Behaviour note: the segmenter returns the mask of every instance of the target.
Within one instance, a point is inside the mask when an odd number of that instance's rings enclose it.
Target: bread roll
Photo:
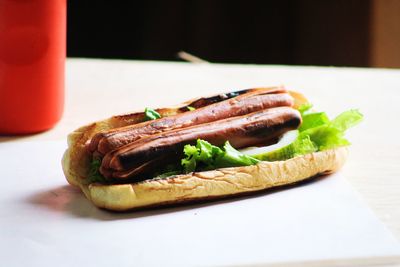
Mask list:
[[[118,184],[106,185],[88,182],[87,178],[89,174],[92,157],[87,148],[88,143],[97,132],[123,126],[141,121],[143,116],[139,113],[133,113],[96,122],[80,128],[68,135],[68,148],[63,155],[62,162],[63,171],[69,183],[81,188],[87,198],[97,206],[109,210],[122,211],[140,208],[158,206],[220,198],[260,191],[280,186],[292,184],[320,175],[334,172],[343,166],[347,156],[348,150],[344,147],[313,153],[283,161],[268,162],[264,161],[252,166],[234,167],[177,175],[161,179],[152,179],[130,184]],[[168,109],[160,109],[162,115],[169,116],[180,112],[178,107]],[[307,100],[300,93],[291,93],[296,101],[296,107]]]

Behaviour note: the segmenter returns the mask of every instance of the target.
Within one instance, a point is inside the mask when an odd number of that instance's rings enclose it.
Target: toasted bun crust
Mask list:
[[[250,166],[226,168],[203,172],[184,174],[161,179],[154,179],[131,184],[104,185],[95,183],[89,184],[87,180],[91,158],[90,153],[86,150],[86,145],[97,132],[123,126],[142,121],[142,113],[134,113],[121,116],[117,116],[82,127],[71,133],[68,137],[68,148],[65,152],[62,161],[63,171],[69,183],[80,187],[88,199],[92,201],[97,207],[118,211],[203,200],[203,199],[218,198],[259,191],[271,188],[295,183],[322,174],[334,172],[342,167],[347,157],[347,148],[345,147],[314,153],[284,161],[270,162],[261,162],[256,165]],[[161,109],[157,110],[164,116],[168,116],[179,113],[179,105],[175,108]],[[296,106],[307,101],[300,93],[291,93],[296,100]]]

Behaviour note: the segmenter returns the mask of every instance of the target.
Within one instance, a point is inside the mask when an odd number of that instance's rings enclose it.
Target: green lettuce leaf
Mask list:
[[[303,155],[317,151],[317,148],[307,135],[298,134],[300,135],[291,143],[287,145],[272,151],[263,154],[255,155],[254,157],[261,160],[268,161],[273,161],[284,160],[292,158],[298,156]]]
[[[342,113],[335,118],[331,121],[328,121],[323,124],[318,125],[314,127],[305,128],[301,133],[301,135],[308,135],[319,151],[330,149],[342,146],[350,145],[350,142],[344,137],[346,132],[349,128],[353,127],[362,121],[363,115],[357,110],[350,110]]]
[[[150,108],[145,108],[145,112],[144,110],[145,116],[145,121],[153,120],[161,118],[161,115],[156,111]]]
[[[330,121],[328,117],[325,112],[314,112],[316,113],[311,113],[303,114],[302,117],[302,123],[300,127],[299,126],[299,131],[303,131],[307,129],[313,128],[318,126],[327,124]]]
[[[298,109],[298,110],[301,114],[302,116],[309,112],[313,106],[311,103],[305,103],[301,105]]]
[[[227,141],[224,145],[222,149],[222,153],[218,153],[216,156],[215,161],[215,166],[218,168],[223,167],[227,167],[246,166],[253,165],[259,162],[259,160],[252,157],[244,154],[240,152],[231,146],[229,142]]]
[[[88,184],[96,182],[101,183],[106,183],[107,181],[105,177],[101,174],[99,170],[101,165],[101,160],[96,158],[94,158],[91,162],[87,179]]]
[[[351,109],[353,110],[346,111],[337,116],[331,123],[332,124],[331,126],[343,132],[352,127],[353,127],[362,121],[363,117],[363,115],[357,110]]]
[[[247,155],[241,153],[232,147],[228,141],[224,145],[222,148],[215,146],[204,140],[198,139],[195,145],[185,145],[184,150],[185,158],[181,159],[181,163],[185,172],[189,172],[203,170],[207,170],[225,167],[246,166],[255,164],[259,162],[259,160]]]

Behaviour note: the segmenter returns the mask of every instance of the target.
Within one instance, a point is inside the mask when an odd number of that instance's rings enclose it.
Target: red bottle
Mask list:
[[[23,134],[39,132],[52,128],[61,117],[63,109],[64,97],[64,68],[66,53],[66,0],[0,0],[0,134]]]

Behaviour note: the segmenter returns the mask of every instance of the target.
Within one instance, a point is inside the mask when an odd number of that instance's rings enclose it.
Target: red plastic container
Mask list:
[[[66,0],[0,0],[0,134],[25,134],[39,132],[52,128],[58,122],[62,115],[64,99],[64,69],[66,53]]]

